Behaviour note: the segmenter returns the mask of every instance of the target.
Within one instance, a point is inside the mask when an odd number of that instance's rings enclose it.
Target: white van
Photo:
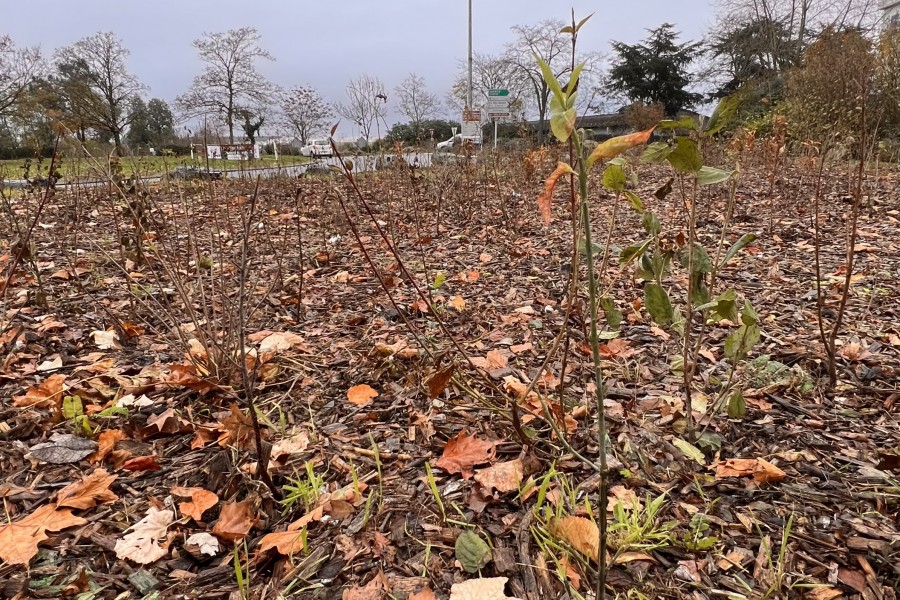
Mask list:
[[[330,157],[333,155],[331,143],[328,139],[313,139],[299,149],[302,156],[313,157]]]

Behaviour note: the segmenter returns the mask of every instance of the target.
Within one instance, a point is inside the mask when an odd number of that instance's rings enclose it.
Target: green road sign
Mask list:
[[[488,91],[488,97],[506,96],[510,95],[508,89],[492,89]]]

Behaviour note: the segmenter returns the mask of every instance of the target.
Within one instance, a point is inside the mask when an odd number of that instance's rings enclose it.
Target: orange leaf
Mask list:
[[[652,127],[647,130],[609,139],[598,145],[593,151],[588,159],[588,167],[592,166],[597,160],[613,158],[633,147],[646,143],[656,127]]]
[[[284,531],[266,534],[259,542],[259,552],[265,552],[274,548],[281,554],[285,556],[290,556],[301,553],[305,548],[303,531]]]
[[[733,477],[752,476],[757,483],[776,483],[784,479],[786,475],[783,471],[776,466],[763,459],[745,459],[735,458],[713,463],[710,468],[716,469],[715,479],[719,479]]]
[[[38,544],[48,538],[46,531],[55,532],[88,523],[86,519],[72,515],[71,508],[57,509],[54,505],[49,504],[41,507],[21,520],[0,525],[0,560],[13,565],[27,565],[38,552]]]
[[[374,398],[378,396],[378,392],[373,388],[365,383],[351,387],[347,392],[347,397],[349,402],[360,407],[368,405]]]
[[[251,501],[223,503],[219,519],[213,528],[212,533],[218,537],[235,542],[243,539],[256,523],[256,519],[251,514]]]
[[[586,556],[597,561],[599,556],[599,528],[594,522],[586,518],[577,516],[568,516],[551,522],[551,531],[558,537]]]
[[[430,398],[436,398],[445,390],[451,379],[455,369],[455,364],[452,364],[436,373],[427,381],[427,385]]]
[[[96,463],[101,462],[114,448],[117,442],[127,438],[126,434],[121,429],[106,430],[100,433],[98,439],[98,449],[92,454],[88,456],[89,462]]]
[[[241,410],[235,403],[230,404],[230,412],[228,416],[221,420],[221,428],[222,432],[219,438],[218,442],[221,447],[225,447],[232,444],[243,449],[250,448],[254,443],[254,435],[252,422],[250,417]]]
[[[56,506],[61,508],[66,507],[81,510],[92,508],[98,504],[113,502],[119,498],[108,488],[118,476],[109,474],[106,470],[101,468],[96,470],[80,481],[71,484],[58,491]]]
[[[487,488],[492,488],[502,493],[518,490],[524,475],[524,466],[521,460],[517,459],[511,461],[500,463],[479,471],[474,477],[474,480]]]
[[[203,513],[217,504],[220,498],[213,492],[202,488],[183,488],[177,486],[170,491],[174,495],[182,497],[188,497],[192,500],[179,503],[179,509],[181,513],[187,515],[199,523],[202,519]]]
[[[559,162],[556,168],[552,173],[545,181],[545,189],[538,199],[538,205],[544,224],[549,226],[552,216],[552,212],[551,208],[553,195],[558,179],[563,175],[567,173],[575,173],[571,166],[563,162]]]
[[[473,436],[467,436],[465,430],[461,430],[457,437],[448,441],[441,457],[433,464],[451,474],[460,473],[466,480],[473,476],[472,468],[477,464],[489,463],[496,454],[496,442],[477,439]]]
[[[43,408],[57,405],[61,403],[63,392],[63,385],[66,378],[66,374],[53,374],[38,386],[29,388],[23,396],[17,396],[13,398],[14,405],[18,407],[38,407]]]

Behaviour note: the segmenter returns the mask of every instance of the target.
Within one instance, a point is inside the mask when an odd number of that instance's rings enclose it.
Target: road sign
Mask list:
[[[509,96],[509,89],[491,89],[487,92],[489,97],[505,97]]]
[[[462,121],[465,122],[469,121],[476,122],[480,124],[481,118],[481,112],[478,110],[463,110],[462,117]]]
[[[481,136],[481,120],[482,116],[480,110],[463,110],[462,119],[462,127],[460,132],[462,137],[472,139],[476,139],[480,144]]]

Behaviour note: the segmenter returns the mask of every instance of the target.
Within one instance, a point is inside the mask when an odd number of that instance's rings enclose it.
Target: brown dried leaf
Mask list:
[[[446,388],[450,381],[455,370],[455,364],[451,364],[435,374],[428,380],[427,385],[430,398],[437,398]]]
[[[219,519],[213,528],[212,533],[218,537],[234,542],[243,539],[252,528],[256,522],[256,518],[251,514],[251,501],[223,503]]]
[[[783,471],[776,466],[761,458],[751,459],[745,459],[736,458],[715,462],[709,467],[716,470],[715,479],[734,477],[752,476],[757,483],[776,483],[784,479],[786,475]]]
[[[120,429],[106,430],[100,433],[97,440],[98,448],[94,453],[87,457],[90,463],[97,463],[102,461],[114,448],[117,442],[122,440],[127,439],[127,435]]]
[[[118,497],[109,488],[118,475],[111,475],[103,468],[96,470],[79,482],[75,482],[61,489],[58,494],[56,504],[60,508],[66,507],[81,510],[86,510],[102,503],[114,502]]]
[[[190,498],[190,501],[180,502],[179,507],[180,512],[190,517],[197,522],[201,522],[203,513],[216,505],[220,499],[214,492],[201,488],[186,488],[176,487],[171,490],[172,495]]]
[[[476,465],[491,462],[496,454],[496,442],[480,440],[473,436],[467,436],[465,430],[461,430],[457,437],[448,441],[441,456],[433,465],[444,470],[451,474],[460,473],[466,480],[473,476],[472,468]]]
[[[514,491],[518,490],[524,476],[524,467],[523,463],[519,458],[511,461],[503,462],[481,470],[474,476],[474,480],[486,488],[491,488],[503,493]]]
[[[47,504],[37,509],[32,513],[21,520],[0,525],[0,560],[11,565],[27,565],[38,552],[38,544],[48,538],[46,531],[56,532],[72,527],[86,524],[88,520],[73,515],[70,508],[58,509],[52,504]]]
[[[550,527],[551,532],[579,552],[595,561],[599,558],[599,528],[594,522],[587,518],[576,516],[569,516],[553,520]]]
[[[267,534],[259,541],[259,552],[265,552],[275,548],[280,555],[291,556],[301,553],[305,549],[304,538],[302,531],[290,531],[276,532]]]
[[[545,187],[544,192],[539,195],[538,201],[538,205],[544,224],[548,226],[552,218],[552,197],[559,178],[563,175],[569,173],[575,173],[571,166],[563,162],[559,162],[556,168],[552,173],[545,181]]]
[[[508,578],[504,577],[495,577],[491,578],[484,578],[472,579],[459,583],[452,584],[451,591],[450,600],[520,600],[517,598],[506,596],[505,592],[505,588]]]
[[[373,399],[379,395],[375,389],[365,383],[351,387],[347,392],[347,398],[350,403],[360,407],[368,405]]]
[[[44,408],[58,406],[61,402],[63,397],[64,383],[66,376],[65,374],[54,374],[49,377],[39,385],[34,387],[29,388],[23,396],[15,396],[13,399],[13,404],[18,407],[33,407]]]

